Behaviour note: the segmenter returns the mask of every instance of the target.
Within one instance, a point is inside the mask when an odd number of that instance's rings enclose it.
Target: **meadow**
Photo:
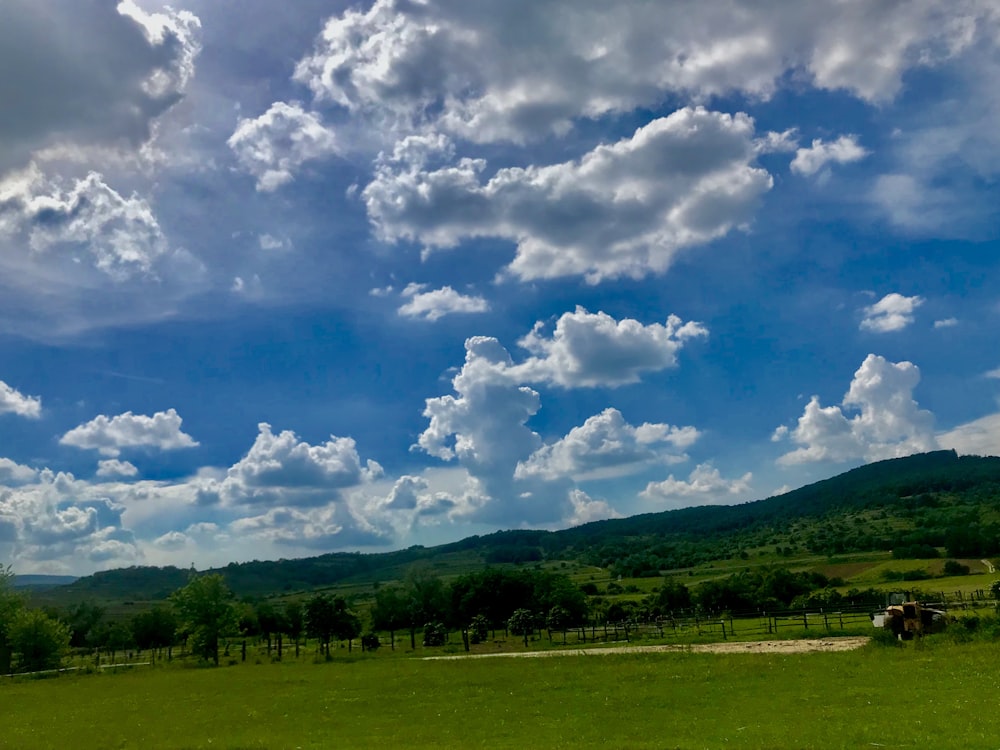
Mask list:
[[[63,675],[47,679],[18,679],[0,683],[0,746],[15,748],[321,748],[331,747],[480,748],[845,748],[925,745],[942,748],[996,747],[1000,736],[998,645],[986,640],[961,644],[943,636],[897,646],[871,645],[853,652],[792,655],[667,653],[527,659],[486,659],[426,661],[406,652],[341,655],[316,663],[310,658],[213,668],[164,664],[115,673]]]

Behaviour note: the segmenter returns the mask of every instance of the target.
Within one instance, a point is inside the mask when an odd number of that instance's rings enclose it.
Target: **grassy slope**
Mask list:
[[[282,664],[212,669],[157,668],[115,675],[69,677],[1,684],[0,745],[22,748],[231,748],[420,747],[561,748],[616,747],[643,748],[852,748],[870,746],[988,747],[1000,736],[1000,713],[995,711],[995,696],[1000,685],[994,644],[925,644],[898,649],[869,647],[858,652],[791,656],[674,654],[435,662],[404,658],[361,657],[324,664]]]

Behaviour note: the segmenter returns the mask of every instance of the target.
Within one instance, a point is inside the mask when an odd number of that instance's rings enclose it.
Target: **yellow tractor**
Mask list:
[[[942,630],[947,626],[947,614],[942,610],[929,607],[918,601],[911,599],[908,594],[894,593],[888,596],[886,608],[872,615],[873,627],[889,629],[899,640],[907,640]]]

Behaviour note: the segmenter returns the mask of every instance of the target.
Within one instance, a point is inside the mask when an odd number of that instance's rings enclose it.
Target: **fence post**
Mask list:
[[[825,610],[823,613],[825,629],[829,632],[830,628],[827,613],[826,615]]]
[[[722,635],[724,640],[728,640],[727,637],[726,628],[726,624],[724,619],[720,620],[720,622],[722,630]]]
[[[803,619],[803,623],[804,629],[808,629],[808,616],[807,614],[804,610],[802,615]]]

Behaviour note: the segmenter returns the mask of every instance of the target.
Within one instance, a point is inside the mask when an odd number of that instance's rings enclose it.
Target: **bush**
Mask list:
[[[959,576],[968,575],[970,572],[970,567],[959,562],[953,559],[949,559],[944,563],[943,572],[945,576]]]
[[[426,647],[437,647],[442,646],[447,642],[448,634],[447,628],[442,623],[429,623],[424,626],[422,645]]]

